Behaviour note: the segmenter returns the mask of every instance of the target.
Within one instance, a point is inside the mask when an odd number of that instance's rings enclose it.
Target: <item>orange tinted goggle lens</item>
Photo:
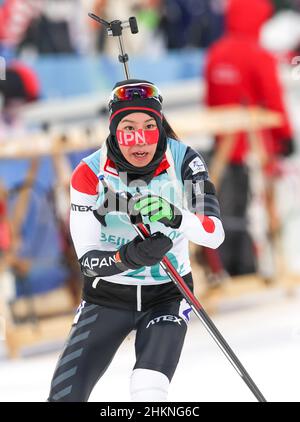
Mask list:
[[[155,98],[161,101],[161,96],[159,91],[155,86],[149,85],[145,85],[139,84],[141,85],[133,85],[123,86],[118,88],[113,91],[113,96],[112,100],[115,101],[130,101],[136,96],[143,99],[151,98]]]

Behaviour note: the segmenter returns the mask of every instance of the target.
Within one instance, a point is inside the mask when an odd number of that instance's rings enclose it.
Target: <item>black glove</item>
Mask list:
[[[173,244],[172,240],[160,232],[156,232],[149,237],[143,240],[138,236],[128,243],[122,246],[119,251],[120,264],[130,269],[136,269],[140,268],[144,266],[152,266],[156,264],[161,261],[168,251],[172,248]]]

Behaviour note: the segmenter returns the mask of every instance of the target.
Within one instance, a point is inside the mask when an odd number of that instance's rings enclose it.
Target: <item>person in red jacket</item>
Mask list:
[[[259,106],[282,113],[283,123],[281,127],[265,131],[261,134],[267,154],[271,161],[279,155],[289,155],[292,151],[292,133],[283,99],[283,94],[278,75],[276,62],[272,55],[260,46],[259,41],[260,30],[265,21],[273,14],[273,7],[270,0],[229,0],[225,18],[226,26],[226,32],[208,51],[205,72],[205,76],[207,88],[206,95],[206,102],[208,106],[234,105]],[[247,231],[247,221],[246,217],[249,192],[249,182],[246,162],[249,146],[247,136],[244,132],[236,135],[232,150],[229,157],[229,164],[223,177],[222,186],[220,190],[220,200],[227,237],[220,250],[224,265],[229,274],[234,275],[255,272],[255,259],[252,242]],[[217,137],[215,147],[222,141],[222,137]]]

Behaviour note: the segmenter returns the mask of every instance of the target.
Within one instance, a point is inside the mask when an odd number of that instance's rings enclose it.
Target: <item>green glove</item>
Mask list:
[[[179,209],[169,202],[163,198],[158,196],[152,195],[146,195],[148,196],[143,196],[137,199],[133,207],[135,211],[140,212],[142,216],[148,216],[151,222],[159,222],[163,224],[168,227],[179,228],[182,218],[182,214]]]

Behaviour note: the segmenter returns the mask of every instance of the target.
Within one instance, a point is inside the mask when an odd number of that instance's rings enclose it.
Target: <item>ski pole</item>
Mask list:
[[[165,256],[160,263],[161,267],[169,277],[176,285],[179,290],[191,307],[195,314],[201,321],[216,343],[249,388],[259,402],[266,402],[265,398],[256,385],[242,364],[224,338],[211,319],[205,311],[200,303],[186,284],[183,278],[179,274],[172,264],[170,260]],[[132,224],[141,238],[145,239],[151,235],[146,226],[140,222],[136,224]]]
[[[223,353],[259,402],[266,402],[265,398],[256,385],[240,361],[215,325],[198,300],[191,291],[183,279],[174,267],[168,257],[164,256],[160,264],[161,267],[164,271],[175,284],[194,312]],[[122,194],[115,192],[104,179],[104,175],[100,174],[99,177],[100,182],[103,184],[105,192],[112,198],[114,196],[118,198],[119,204],[122,208],[122,211],[126,211],[132,225],[140,237],[144,239],[150,236],[150,232],[142,220],[142,216],[131,216],[128,210],[128,197],[126,197],[126,191]],[[98,214],[105,220],[105,207],[101,206],[98,210]],[[119,202],[123,200],[123,205]]]

